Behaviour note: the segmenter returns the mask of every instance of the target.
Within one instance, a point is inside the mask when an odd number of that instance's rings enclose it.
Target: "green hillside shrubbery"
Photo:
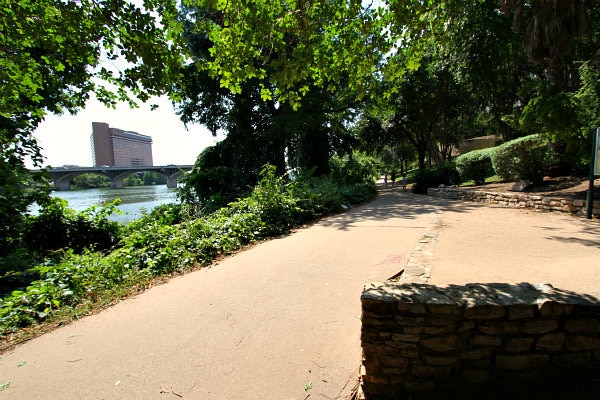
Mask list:
[[[541,183],[543,180],[545,169],[547,165],[547,141],[542,135],[536,134],[516,139],[494,148],[491,157],[494,170],[504,181],[509,181],[529,179],[534,183]]]

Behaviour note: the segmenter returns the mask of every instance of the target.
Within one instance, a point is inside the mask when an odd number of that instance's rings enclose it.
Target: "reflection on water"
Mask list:
[[[62,198],[68,201],[70,208],[80,211],[90,207],[95,204],[102,205],[113,201],[118,198],[122,200],[118,208],[125,214],[121,215],[113,215],[111,219],[121,222],[125,222],[139,218],[142,214],[142,210],[150,211],[155,207],[159,205],[176,202],[176,193],[175,189],[167,188],[166,185],[158,185],[154,186],[145,186],[127,187],[123,189],[92,189],[72,191],[61,191],[53,192],[53,196]]]

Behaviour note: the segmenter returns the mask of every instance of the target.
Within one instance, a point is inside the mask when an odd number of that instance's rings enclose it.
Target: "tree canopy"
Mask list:
[[[204,151],[198,159],[194,170],[187,178],[187,183],[194,187],[197,195],[203,199],[214,198],[217,194],[225,202],[235,198],[256,184],[263,166],[268,163],[275,166],[279,175],[284,175],[290,168],[299,171],[313,171],[314,175],[325,175],[329,170],[329,158],[333,151],[343,151],[348,134],[343,123],[352,112],[355,97],[343,86],[349,79],[329,83],[326,91],[308,77],[303,82],[311,87],[302,97],[302,107],[298,109],[283,100],[284,95],[277,91],[274,83],[284,67],[276,63],[271,64],[263,75],[240,81],[239,91],[232,91],[226,87],[229,83],[228,78],[211,72],[203,67],[215,59],[212,50],[214,45],[207,30],[203,30],[207,19],[220,21],[220,11],[212,8],[190,6],[181,8],[181,18],[185,42],[191,58],[183,69],[183,78],[173,86],[178,98],[176,108],[183,121],[187,123],[199,122],[208,127],[214,134],[218,129],[227,132],[227,137],[215,146]],[[299,37],[290,33],[285,39],[290,49],[299,44]],[[253,63],[258,65],[264,60],[257,55]],[[285,54],[280,55],[272,54],[273,58],[285,58]],[[265,90],[272,90],[269,95],[265,97]]]
[[[210,51],[212,58],[202,66],[214,76],[219,76],[221,85],[236,93],[241,91],[243,82],[250,79],[268,79],[272,86],[263,85],[260,90],[264,100],[268,100],[275,96],[297,108],[300,99],[314,85],[325,88],[343,76],[349,76],[349,86],[359,94],[364,93],[368,88],[370,79],[376,72],[386,40],[381,34],[382,23],[379,9],[364,8],[360,0],[331,0],[314,2],[304,0],[284,2],[264,0],[250,2],[208,1],[189,0],[183,4],[213,10],[212,14],[198,22],[198,29],[206,31],[212,44]]]
[[[132,106],[135,100],[146,101],[152,96],[168,92],[173,79],[177,79],[182,54],[178,49],[175,1],[144,0],[143,9],[124,0],[84,0],[72,1],[50,0],[1,0],[0,5],[0,189],[2,244],[8,241],[10,227],[14,227],[30,203],[35,200],[43,200],[42,192],[33,193],[25,188],[40,188],[44,181],[38,177],[33,183],[25,165],[25,159],[29,158],[35,166],[41,166],[43,159],[33,132],[47,113],[75,112],[83,107],[92,92],[101,101],[110,106],[121,100],[129,101]]]
[[[20,112],[27,112],[31,117],[42,118],[45,111],[54,112],[75,111],[84,106],[91,92],[95,92],[99,99],[110,105],[119,100],[131,101],[134,97],[146,102],[152,95],[165,93],[180,64],[180,52],[175,50],[171,35],[176,8],[173,1],[147,0],[143,2],[145,9],[123,0],[96,1],[84,0],[66,2],[57,0],[13,1],[3,1],[0,10],[1,37],[0,80],[4,83],[0,89],[0,116],[10,118]]]
[[[537,132],[564,146],[565,161],[581,164],[582,149],[591,136],[591,124],[597,124],[600,6],[597,0],[480,0],[468,4],[458,0],[289,0],[285,1],[195,0],[139,0],[135,3],[125,0],[1,0],[0,7],[0,177],[0,199],[21,214],[30,200],[20,188],[33,184],[22,162],[28,156],[39,166],[43,159],[31,133],[46,113],[77,112],[92,94],[109,106],[121,99],[133,103],[167,92],[180,106],[183,121],[206,124],[211,130],[226,129],[231,136],[227,158],[249,154],[239,149],[269,149],[280,173],[285,166],[284,153],[303,164],[322,166],[332,147],[349,145],[349,119],[339,110],[358,109],[353,102],[373,98],[387,103],[381,121],[369,121],[363,126],[388,128],[394,114],[404,127],[419,127],[417,136],[404,129],[370,130],[377,136],[397,132],[385,145],[412,143],[419,154],[421,168],[426,152],[439,164],[449,157],[451,148],[462,136],[475,134],[483,123],[486,131],[501,133],[505,140]],[[378,114],[361,111],[365,118]]]

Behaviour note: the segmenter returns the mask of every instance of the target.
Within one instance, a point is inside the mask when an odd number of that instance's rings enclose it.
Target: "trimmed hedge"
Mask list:
[[[492,153],[494,152],[494,148],[488,148],[484,149],[471,151],[460,156],[455,159],[456,168],[462,180],[473,180],[476,185],[483,185],[487,177],[493,176],[494,172],[492,164]]]
[[[501,145],[493,149],[491,158],[493,167],[497,175],[506,181],[512,181],[528,179],[534,183],[540,183],[543,181],[544,173],[547,163],[547,142],[542,135],[536,134],[516,139]]]

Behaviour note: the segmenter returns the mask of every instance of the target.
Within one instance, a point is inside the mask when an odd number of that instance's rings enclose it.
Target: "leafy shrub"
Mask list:
[[[314,213],[310,210],[311,204],[305,201],[309,196],[307,183],[301,180],[285,183],[282,177],[275,177],[275,166],[267,165],[261,170],[259,183],[248,197],[229,204],[229,208],[233,212],[249,213],[256,214],[264,224],[265,234],[269,236],[282,234],[299,225],[315,217]]]
[[[331,173],[329,177],[335,180],[339,185],[352,184],[361,184],[375,179],[379,174],[379,169],[378,162],[373,158],[358,152],[355,152],[350,155],[343,157],[336,156],[331,158],[330,165]]]
[[[377,193],[377,189],[374,181],[369,181],[358,184],[350,185],[345,185],[340,187],[340,192],[342,199],[342,204],[350,205],[351,204],[359,204],[369,200],[373,198]]]
[[[155,222],[161,225],[171,225],[180,223],[184,220],[186,215],[184,206],[180,204],[163,204],[155,207],[149,212],[143,212],[142,217],[129,223],[128,226],[129,230],[135,230],[137,224],[144,224],[152,222]]]
[[[236,184],[236,176],[229,167],[219,166],[203,169],[196,165],[192,171],[184,176],[181,181],[184,185],[178,189],[179,197],[188,201],[194,197],[201,203],[205,205],[216,204],[216,209],[227,204],[229,201],[233,201],[236,197],[245,195],[244,190],[245,186]]]
[[[110,186],[110,179],[106,176],[98,174],[90,173],[80,175],[76,176],[73,180],[73,187],[77,189],[101,188],[106,188]]]
[[[519,138],[503,144],[495,148],[492,154],[492,163],[496,174],[506,181],[511,181],[529,179],[535,184],[543,181],[544,174],[547,163],[547,144],[542,135],[530,135],[525,137]]]
[[[473,180],[477,186],[485,183],[485,179],[495,173],[492,165],[491,156],[494,149],[489,147],[488,149],[474,150],[459,156],[455,160],[456,169],[462,180]]]
[[[32,268],[31,272],[36,274],[39,278],[31,283],[25,288],[14,291],[0,300],[0,328],[4,331],[14,331],[18,328],[27,326],[45,319],[61,308],[73,306],[79,303],[84,299],[95,297],[99,290],[106,289],[115,283],[109,279],[110,274],[106,273],[110,267],[102,263],[102,259],[96,256],[87,254],[77,255],[71,252],[66,252],[62,261],[55,264],[45,264]]]
[[[427,168],[416,172],[412,179],[414,183],[412,188],[412,192],[418,194],[427,194],[428,188],[437,187],[442,184],[447,185],[453,185],[460,182],[459,175],[454,164],[448,163],[441,168]]]
[[[23,234],[24,244],[30,249],[35,252],[47,253],[48,251],[69,248],[80,254],[86,248],[97,250],[108,250],[119,241],[119,223],[109,220],[109,216],[116,211],[118,200],[103,207],[94,206],[81,212],[77,212],[67,207],[67,201],[59,198],[53,198],[42,207],[38,215],[29,217]]]
[[[164,175],[160,173],[153,171],[146,171],[143,176],[143,184],[146,185],[160,185],[167,184],[167,177]]]
[[[309,189],[304,200],[305,202],[309,203],[314,215],[312,219],[343,211],[345,205],[360,204],[373,198],[377,195],[377,190],[374,179],[370,178],[360,183],[350,184],[340,184],[332,176],[311,180]]]

